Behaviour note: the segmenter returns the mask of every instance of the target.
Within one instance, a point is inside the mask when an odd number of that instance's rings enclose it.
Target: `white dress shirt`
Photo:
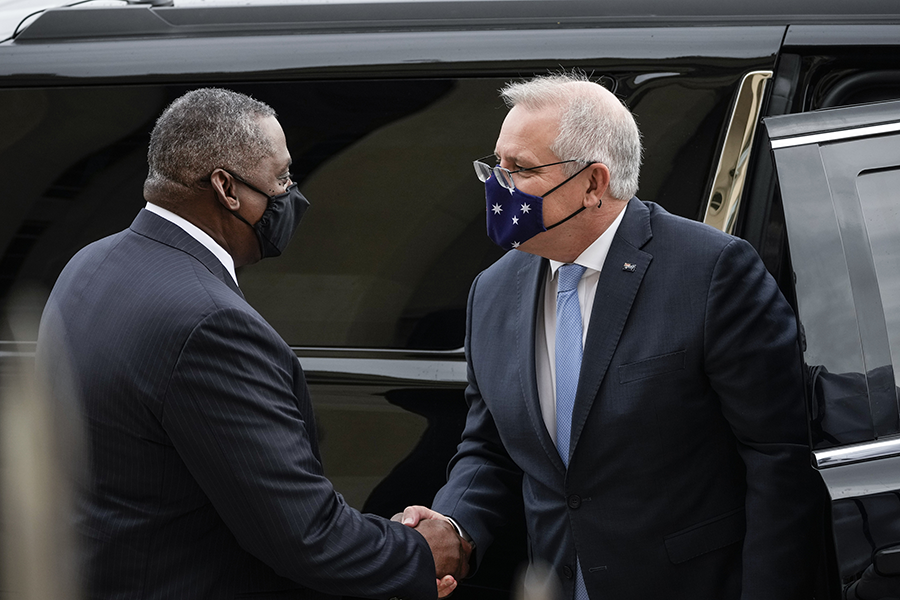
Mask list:
[[[555,383],[556,303],[558,280],[557,272],[564,263],[550,259],[550,265],[544,283],[544,292],[539,298],[535,339],[535,361],[537,386],[543,420],[552,440],[556,443],[556,390]],[[585,341],[600,273],[609,251],[612,241],[625,213],[624,208],[606,231],[578,256],[574,263],[587,267],[577,287],[582,317],[582,344]]]
[[[232,256],[210,236],[205,232],[185,219],[174,213],[166,209],[148,202],[145,206],[145,209],[171,222],[179,227],[209,250],[222,263],[237,285],[237,280],[234,263]]]

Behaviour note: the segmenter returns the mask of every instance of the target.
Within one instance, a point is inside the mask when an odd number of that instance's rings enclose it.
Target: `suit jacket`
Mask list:
[[[510,252],[476,279],[469,296],[467,340],[469,414],[461,445],[450,466],[450,479],[435,498],[434,509],[454,517],[476,541],[479,553],[488,546],[515,494],[524,498],[531,561],[546,561],[561,580],[567,599],[572,597],[577,552],[589,595],[594,598],[784,599],[805,597],[821,495],[817,476],[810,466],[799,351],[793,314],[750,244],[701,224],[670,215],[659,206],[631,199],[601,273],[589,325],[574,409],[569,466],[566,470],[542,420],[535,377],[535,317],[548,261],[522,252]]]
[[[435,598],[434,563],[426,540],[410,528],[352,510],[323,475],[310,396],[301,366],[287,344],[245,300],[222,264],[206,248],[174,224],[143,210],[129,229],[85,247],[70,261],[55,284],[42,320],[38,344],[38,367],[62,395],[67,362],[71,367],[85,419],[90,452],[90,478],[78,512],[78,530],[85,540],[88,584],[91,598],[308,598],[321,593],[379,597]]]

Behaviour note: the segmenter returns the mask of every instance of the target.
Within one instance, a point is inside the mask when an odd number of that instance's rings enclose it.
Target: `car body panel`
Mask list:
[[[895,258],[900,236],[900,217],[896,193],[900,179],[900,101],[810,112],[765,120],[778,170],[796,283],[798,317],[805,336],[804,356],[810,376],[813,457],[832,498],[833,529],[841,580],[848,585],[892,585],[891,577],[900,575],[900,570],[876,573],[872,565],[879,551],[900,547],[900,470],[900,411],[893,363],[900,358],[900,307],[896,302],[900,276],[900,266]]]
[[[143,81],[196,79],[211,81],[235,77],[257,79],[322,75],[321,70],[370,73],[375,67],[382,76],[385,71],[408,75],[427,65],[440,71],[495,72],[504,60],[555,67],[554,62],[589,61],[603,56],[604,62],[661,61],[700,57],[732,59],[774,58],[784,30],[776,26],[746,29],[720,27],[685,30],[666,28],[585,29],[561,32],[550,30],[498,31],[456,31],[385,33],[363,32],[350,36],[338,33],[242,35],[229,37],[226,44],[220,36],[167,38],[165,44],[144,39],[66,41],[17,43],[15,48],[0,46],[0,73],[11,85],[74,84],[85,78],[94,81],[128,81],[138,77]],[[278,52],[264,52],[264,48],[278,46]]]

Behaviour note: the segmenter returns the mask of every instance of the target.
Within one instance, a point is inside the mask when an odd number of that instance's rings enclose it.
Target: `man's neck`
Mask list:
[[[145,208],[151,212],[169,221],[179,227],[213,253],[228,271],[237,284],[234,260],[225,248],[203,230],[180,215],[166,208],[159,206],[152,202],[148,202]]]

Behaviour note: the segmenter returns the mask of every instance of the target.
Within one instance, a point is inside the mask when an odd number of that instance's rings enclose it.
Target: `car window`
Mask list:
[[[283,257],[239,270],[238,279],[247,298],[293,347],[455,350],[463,345],[466,298],[473,278],[503,254],[485,235],[484,188],[473,173],[472,160],[492,153],[506,110],[497,90],[522,71],[487,77],[434,77],[338,79],[219,84],[266,101],[278,112],[293,160],[292,173],[312,205]],[[141,207],[149,132],[165,105],[195,85],[98,85],[0,90],[0,178],[7,200],[0,226],[0,299],[21,282],[36,281],[48,290],[69,258],[84,245],[127,227]],[[607,75],[593,74],[633,108],[647,148],[639,195],[677,214],[697,219],[708,185],[721,130],[741,74],[724,77],[718,70],[688,69],[623,63]]]
[[[882,170],[864,171],[857,176],[856,183],[878,284],[878,292],[884,313],[890,352],[890,364],[900,366],[900,250],[900,202],[898,202],[897,191],[900,187],[900,166]],[[890,401],[896,404],[896,387],[889,388]],[[879,152],[878,148],[870,148],[867,152]]]
[[[778,168],[796,283],[798,313],[804,335],[806,363],[810,366],[811,403],[814,447],[819,448],[869,441],[900,433],[900,415],[894,370],[900,351],[900,312],[896,293],[900,285],[900,259],[895,255],[900,228],[896,191],[900,178],[900,147],[897,134],[900,103],[895,102],[767,119]]]

